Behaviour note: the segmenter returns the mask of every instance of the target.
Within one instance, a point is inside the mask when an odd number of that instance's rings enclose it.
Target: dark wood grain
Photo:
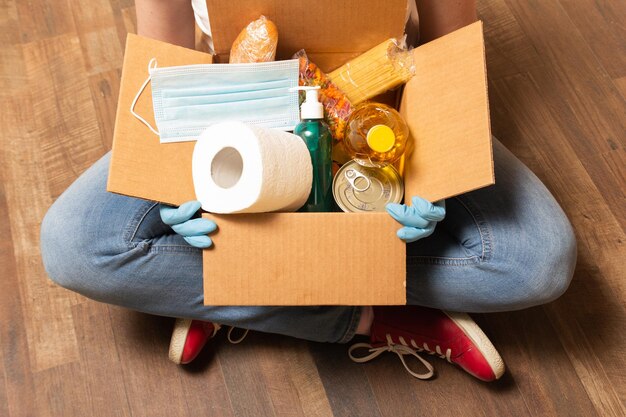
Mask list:
[[[321,379],[324,385],[333,414],[337,417],[358,416],[368,416],[375,417],[383,415],[375,398],[374,393],[366,375],[364,366],[360,366],[350,361],[346,354],[346,345],[332,345],[316,343],[310,343],[310,350],[316,364]]]
[[[105,381],[123,381],[124,372],[115,340],[109,313],[109,309],[105,304],[91,303],[78,304],[72,308],[72,316],[75,324],[77,341],[80,346],[80,361],[81,367],[84,371],[82,379],[86,386],[90,408],[90,416],[101,416],[130,417],[131,413],[124,383],[109,383]]]
[[[130,408],[131,415],[148,417],[159,416],[195,416],[195,411],[188,408],[180,376],[185,371],[167,360],[167,352],[173,321],[169,319],[137,313],[117,308],[110,308],[113,333],[119,356],[118,361],[123,373],[122,378],[114,379],[119,383],[123,384]]]
[[[25,332],[25,323],[22,311],[22,299],[17,280],[17,268],[15,260],[11,229],[7,215],[0,217],[0,233],[4,238],[0,240],[0,266],[3,276],[0,280],[0,339],[1,347],[0,352],[2,361],[1,366],[3,380],[0,397],[5,402],[0,407],[2,415],[13,416],[30,416],[35,415],[34,405],[32,401],[35,397],[33,381],[29,356],[29,348]],[[8,214],[8,206],[4,189],[4,184],[0,184],[0,212]]]

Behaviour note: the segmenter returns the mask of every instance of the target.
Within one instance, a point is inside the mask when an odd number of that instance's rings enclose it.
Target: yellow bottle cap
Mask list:
[[[368,131],[366,139],[367,143],[370,148],[376,152],[384,153],[390,151],[393,147],[396,139],[395,134],[391,128],[385,125],[375,125]]]

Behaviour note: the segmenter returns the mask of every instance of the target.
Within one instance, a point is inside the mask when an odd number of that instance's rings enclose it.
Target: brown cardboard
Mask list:
[[[204,252],[206,304],[245,304],[272,305],[329,304],[404,304],[405,257],[404,244],[394,235],[398,225],[385,213],[359,215],[342,213],[283,213],[279,214],[225,215],[216,219],[221,230],[214,236],[215,248]],[[421,195],[433,201],[462,193],[493,183],[493,169],[491,151],[482,24],[478,22],[415,50],[417,74],[405,87],[401,108],[417,145],[407,164],[411,166],[406,173],[406,196]],[[157,57],[161,66],[209,62],[208,55],[129,35],[122,77],[108,190],[127,195],[179,205],[195,198],[190,165],[193,143],[159,144],[158,138],[129,113],[130,103],[147,75],[147,65],[152,57]],[[151,116],[151,94],[148,90],[143,93],[137,109],[144,117]]]
[[[491,135],[484,47],[481,21],[463,28],[413,50],[416,74],[405,86],[399,111],[409,126],[413,143],[413,149],[406,164],[405,179],[405,202],[410,201],[411,196],[418,195],[431,201],[435,201],[459,194],[459,190],[471,191],[494,183]]]
[[[148,64],[152,58],[156,58],[159,66],[212,63],[212,55],[187,49],[128,33],[126,44],[116,118],[112,154],[107,189],[109,191],[141,198],[179,205],[195,197],[191,172],[191,160],[194,142],[171,143],[161,145],[158,137],[130,113],[131,104],[135,96],[148,75]],[[151,95],[151,87],[149,83],[137,103],[135,111],[155,127]]]
[[[297,51],[304,48],[313,61],[325,71],[329,71],[341,65],[356,55],[373,47],[388,38],[402,36],[407,17],[407,0],[401,0],[318,0],[314,2],[275,0],[237,0],[237,6],[233,8],[233,2],[224,0],[206,0],[214,48],[220,62],[228,62],[228,56],[232,43],[242,29],[261,15],[265,15],[277,25],[279,33],[277,59],[288,59]],[[376,20],[372,21],[374,15]]]
[[[219,231],[213,235],[214,247],[206,251],[203,259],[204,277],[204,300],[206,305],[359,305],[406,304],[405,279],[406,275],[405,256],[405,244],[396,237],[393,231],[400,226],[385,213],[342,214],[338,213],[270,213],[272,214],[224,215],[204,214],[219,224]],[[376,234],[380,230],[386,230],[384,234]]]

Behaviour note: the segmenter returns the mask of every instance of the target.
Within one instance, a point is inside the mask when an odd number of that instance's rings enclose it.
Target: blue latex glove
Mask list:
[[[201,218],[192,218],[202,205],[199,201],[188,201],[177,208],[161,204],[159,206],[160,215],[163,222],[171,227],[176,233],[181,235],[192,246],[199,248],[209,248],[212,244],[212,240],[206,235],[218,229],[216,223],[210,220]]]
[[[412,204],[410,207],[403,204],[389,203],[386,206],[386,210],[393,218],[404,226],[397,231],[397,236],[402,240],[408,243],[430,236],[434,231],[436,223],[444,219],[445,215],[445,201],[442,200],[433,204],[422,198],[416,196],[411,199]]]

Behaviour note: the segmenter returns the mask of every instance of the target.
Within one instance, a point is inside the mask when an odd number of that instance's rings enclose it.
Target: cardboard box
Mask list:
[[[279,40],[276,59],[288,59],[297,51],[303,48],[307,51],[307,55],[321,68],[328,72],[342,65],[350,59],[375,46],[386,39],[403,35],[408,12],[406,0],[387,0],[383,1],[367,0],[318,0],[314,2],[274,0],[239,0],[236,7],[232,7],[232,2],[221,0],[206,0],[210,18],[212,38],[218,62],[227,62],[231,45],[241,30],[250,22],[264,15],[274,21],[279,31]]]
[[[204,300],[207,305],[363,305],[405,304],[405,245],[394,233],[400,227],[387,213],[271,213],[239,215],[203,215],[215,219],[219,227],[214,236],[214,247],[204,251]],[[417,75],[406,84],[402,95],[400,111],[408,123],[415,146],[407,164],[405,179],[406,199],[418,195],[433,201],[471,191],[494,183],[482,22],[478,22],[413,50]],[[130,104],[146,77],[148,63],[154,56],[162,66],[212,62],[209,55],[128,34],[116,121],[108,187],[111,192],[177,205],[195,198],[191,173],[191,158],[194,142],[160,145],[158,138],[130,114]],[[365,50],[402,30],[405,14],[392,12],[391,3],[406,4],[405,0],[386,2],[367,1],[375,10],[363,6],[353,13],[363,13],[355,23],[351,20],[332,21],[334,15],[322,8],[300,20],[317,22],[310,33],[302,30],[299,21],[290,19],[303,16],[300,2],[246,0],[255,10],[239,6],[236,12],[223,7],[224,2],[208,0],[210,15],[225,18],[211,21],[217,52],[223,52],[240,29],[262,12],[279,25],[281,57],[286,57],[304,47],[311,57],[321,57],[327,70],[342,63],[345,58]],[[150,86],[140,97],[136,110],[153,124]],[[324,0],[319,3],[331,8],[341,2],[344,15],[352,13],[348,6],[356,1],[340,2]],[[360,26],[372,12],[379,24],[370,32]],[[324,26],[343,22],[342,28]]]

